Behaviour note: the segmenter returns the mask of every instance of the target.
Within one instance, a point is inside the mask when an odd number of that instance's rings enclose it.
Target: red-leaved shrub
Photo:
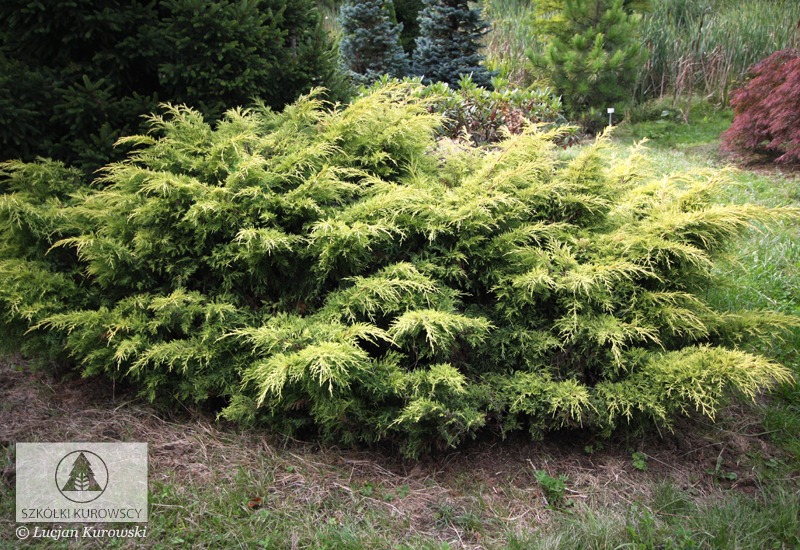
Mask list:
[[[800,162],[800,50],[786,49],[774,53],[751,68],[750,73],[752,77],[747,84],[732,95],[731,103],[734,108],[734,120],[732,125],[723,135],[723,146],[728,150],[775,157],[776,162]]]

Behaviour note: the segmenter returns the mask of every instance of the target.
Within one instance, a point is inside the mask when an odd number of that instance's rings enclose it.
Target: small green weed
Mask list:
[[[370,482],[365,482],[358,491],[362,496],[369,497],[374,496],[375,492],[375,486]]]
[[[543,491],[548,505],[553,508],[561,507],[569,504],[565,497],[566,491],[566,484],[568,477],[562,474],[557,477],[553,477],[543,470],[536,470],[535,477]]]
[[[714,479],[718,481],[736,481],[738,478],[738,474],[734,472],[724,469],[724,463],[723,456],[721,453],[718,457],[714,468],[706,470],[706,474],[713,476]]]
[[[603,443],[599,441],[584,445],[584,451],[587,455],[591,455],[597,452],[601,451],[605,448]]]
[[[646,454],[638,451],[632,453],[631,457],[632,459],[632,463],[634,468],[640,471],[648,471],[648,458]]]

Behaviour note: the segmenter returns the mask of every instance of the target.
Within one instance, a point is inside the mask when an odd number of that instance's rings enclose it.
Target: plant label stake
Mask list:
[[[609,116],[609,126],[612,126],[612,116],[615,111],[616,110],[612,107],[607,109],[607,112]]]

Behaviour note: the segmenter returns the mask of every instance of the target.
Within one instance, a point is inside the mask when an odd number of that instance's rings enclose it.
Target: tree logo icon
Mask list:
[[[80,503],[88,503],[100,497],[107,487],[108,481],[108,469],[102,458],[95,453],[87,450],[78,450],[70,453],[63,457],[56,468],[55,480],[58,490],[64,497],[73,502]]]

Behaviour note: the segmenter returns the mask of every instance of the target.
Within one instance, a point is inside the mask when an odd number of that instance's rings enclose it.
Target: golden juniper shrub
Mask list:
[[[125,161],[107,166],[93,188],[81,188],[72,172],[55,163],[6,163],[2,169],[0,269],[7,281],[0,289],[5,325],[20,340],[58,354],[66,351],[83,373],[127,377],[151,398],[223,402],[222,416],[286,431],[314,429],[325,438],[344,443],[396,441],[407,455],[457,444],[486,426],[529,430],[533,437],[567,426],[606,433],[636,420],[668,425],[676,415],[697,412],[713,417],[727,394],[750,396],[790,376],[785,368],[736,348],[747,337],[768,337],[796,321],[771,312],[716,312],[703,299],[712,279],[715,255],[745,227],[798,216],[795,210],[711,203],[713,191],[726,183],[724,172],[697,172],[657,178],[650,173],[642,146],[623,159],[612,156],[603,135],[570,160],[561,160],[554,145],[557,131],[542,132],[533,127],[490,148],[457,147],[432,139],[440,118],[396,84],[374,89],[348,106],[325,106],[314,92],[278,114],[263,107],[231,111],[213,128],[188,107],[168,107],[164,116],[152,117],[152,133],[123,140],[137,146]]]

